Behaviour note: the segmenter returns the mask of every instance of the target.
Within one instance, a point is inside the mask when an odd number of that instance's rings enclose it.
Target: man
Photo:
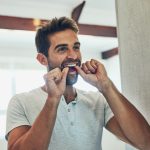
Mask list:
[[[7,133],[6,137],[8,140],[8,150],[48,150],[46,149],[54,150],[101,150],[101,145],[102,130],[103,126],[122,140],[142,150],[150,150],[150,127],[143,117],[129,101],[117,90],[112,82],[107,75],[104,66],[99,61],[92,59],[91,60],[81,64],[80,43],[77,36],[78,28],[74,21],[65,17],[51,19],[49,23],[38,29],[36,36],[37,60],[43,65],[47,67],[47,72],[44,76],[45,84],[43,87],[35,89],[29,92],[15,95],[9,103],[7,115]],[[87,82],[94,86],[98,89],[98,92],[85,92],[74,88],[73,84],[77,82],[78,74]]]

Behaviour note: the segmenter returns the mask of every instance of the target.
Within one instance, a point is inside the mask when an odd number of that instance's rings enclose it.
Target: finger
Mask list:
[[[75,67],[77,71],[81,76],[83,78],[85,78],[86,74],[79,66],[75,66]]]
[[[99,65],[103,65],[102,66],[104,65],[100,62],[94,59],[91,59],[92,63],[93,63],[98,67]]]
[[[85,63],[88,69],[91,73],[95,73],[96,71],[96,69],[92,66],[92,62],[90,61],[88,61]]]
[[[91,60],[94,64],[95,62],[96,67],[97,65],[97,70],[95,71],[99,71],[97,72],[107,75],[106,69],[105,69],[104,65],[100,62],[96,60],[92,59]]]
[[[60,80],[61,80],[62,75],[60,74],[62,74],[60,70],[54,70],[56,71],[52,70],[54,71],[50,71],[47,75],[48,80],[55,80],[53,81],[58,82]]]
[[[60,68],[56,67],[58,68],[55,68],[48,72],[48,74],[51,73],[55,73],[56,72],[60,73],[61,72]]]
[[[96,61],[93,59],[91,59],[91,64],[94,69],[97,69]]]
[[[101,68],[101,69],[105,68],[103,64],[100,62],[94,59],[91,59],[91,63],[94,68],[96,69]]]
[[[61,71],[59,72],[53,73],[52,76],[55,81],[57,81],[61,80],[62,76],[61,73],[62,75]]]
[[[52,87],[55,83],[56,82],[52,79],[49,79],[48,76],[48,74],[46,74],[43,76],[45,83],[46,87],[46,91],[48,91],[49,87]]]
[[[63,69],[62,72],[62,78],[60,84],[61,86],[65,86],[66,84],[66,79],[69,69],[68,67],[67,67]]]
[[[63,69],[62,74],[62,81],[65,82],[66,80],[66,79],[69,69],[68,67],[67,67]]]
[[[82,69],[86,74],[90,74],[91,73],[86,64],[84,62],[82,65]]]
[[[61,75],[59,74],[50,74],[52,75],[48,75],[47,80],[48,81],[52,81],[52,80],[56,82],[60,81],[61,79]]]

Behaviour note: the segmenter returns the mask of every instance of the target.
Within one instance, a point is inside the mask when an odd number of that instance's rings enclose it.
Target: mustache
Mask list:
[[[68,64],[73,63],[77,65],[77,66],[81,66],[81,60],[79,59],[74,59],[70,58],[62,62],[60,69],[63,70],[66,66]]]

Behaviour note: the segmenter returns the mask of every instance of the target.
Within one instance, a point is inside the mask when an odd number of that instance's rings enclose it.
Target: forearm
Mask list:
[[[112,82],[109,82],[105,89],[103,86],[102,92],[110,106],[115,116],[115,117],[119,124],[126,137],[135,145],[140,149],[146,150],[150,148],[150,140],[149,142],[150,136],[150,127],[144,118],[132,104],[116,89]]]
[[[32,126],[27,133],[26,133],[16,141],[16,142],[13,146],[11,150],[27,150],[25,149],[31,150],[35,149],[42,150],[47,150],[48,148],[49,143],[51,138],[52,133],[56,118],[57,110],[57,104],[51,102],[48,98],[42,110],[39,115],[35,121]]]

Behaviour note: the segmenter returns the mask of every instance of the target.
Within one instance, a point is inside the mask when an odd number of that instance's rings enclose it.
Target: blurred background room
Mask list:
[[[41,23],[54,17],[59,17],[64,16],[71,17],[77,21],[80,30],[79,35],[79,40],[81,43],[81,49],[83,60],[83,62],[92,58],[96,59],[102,62],[105,66],[109,76],[120,91],[121,91],[120,62],[118,52],[118,45],[117,28],[115,0],[85,0],[87,1],[79,0],[8,0],[0,0],[0,150],[7,150],[7,143],[5,139],[5,135],[6,117],[7,106],[12,96],[17,93],[28,91],[32,89],[40,86],[44,83],[43,79],[43,75],[47,70],[37,62],[36,57],[37,52],[36,51],[34,39],[35,37],[35,31]],[[103,150],[128,150],[133,149],[126,145],[110,133],[104,130],[104,134],[102,144]],[[95,91],[96,89],[86,83],[79,77],[79,81],[75,85],[77,88],[89,91],[91,90]]]

